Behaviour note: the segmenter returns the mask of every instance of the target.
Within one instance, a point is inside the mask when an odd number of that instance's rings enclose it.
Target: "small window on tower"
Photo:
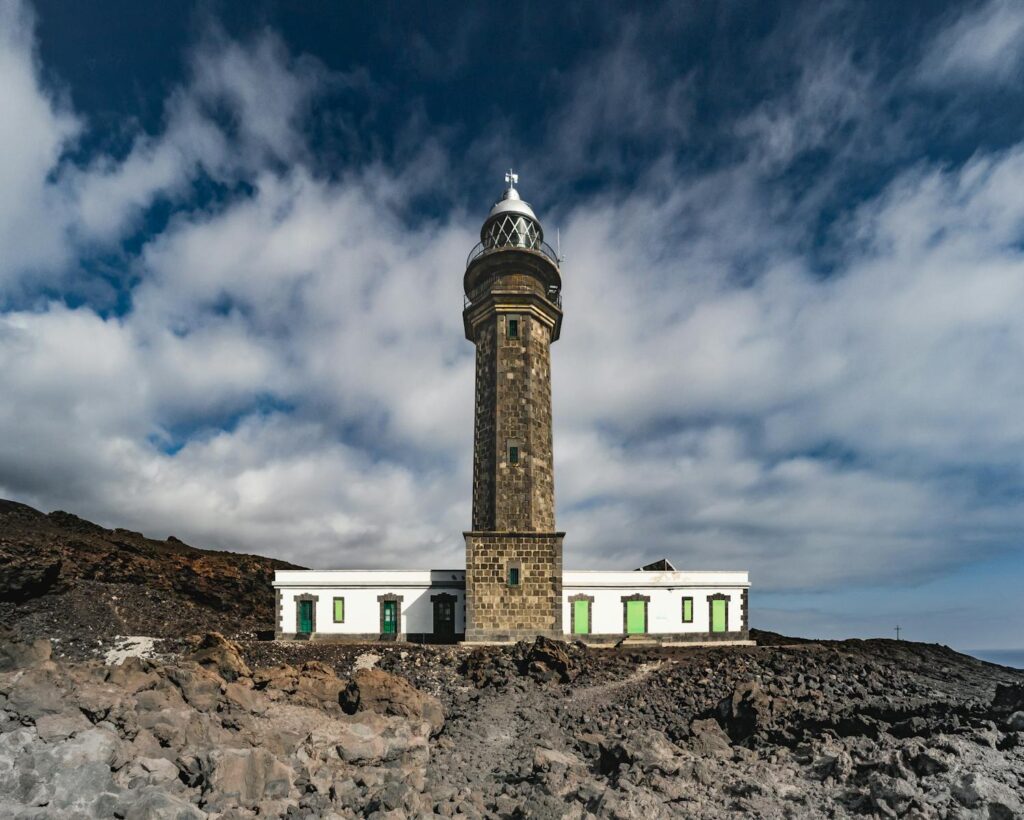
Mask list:
[[[684,597],[682,600],[682,623],[693,623],[693,597]]]
[[[512,566],[508,568],[508,585],[514,587],[520,585],[520,568],[517,566]]]
[[[510,317],[507,321],[507,328],[508,338],[513,339],[519,339],[519,319]]]
[[[519,464],[519,447],[515,445],[510,445],[508,455],[508,460],[510,464]]]

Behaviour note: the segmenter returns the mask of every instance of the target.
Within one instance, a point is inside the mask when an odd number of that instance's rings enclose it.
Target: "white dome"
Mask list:
[[[504,193],[502,199],[494,204],[489,214],[489,218],[497,214],[506,213],[516,213],[525,215],[538,222],[537,218],[529,204],[520,199],[518,192],[513,187],[509,187]]]

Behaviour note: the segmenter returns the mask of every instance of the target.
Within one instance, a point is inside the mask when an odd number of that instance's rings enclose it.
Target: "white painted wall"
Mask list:
[[[637,593],[650,596],[648,608],[648,633],[653,634],[673,634],[710,632],[710,622],[708,596],[720,593],[729,596],[727,631],[742,630],[742,591],[750,586],[747,572],[632,572],[566,571],[563,575],[563,628],[568,635],[571,630],[571,606],[569,598],[578,594],[594,596],[590,633],[595,634],[623,634],[623,609],[622,596]],[[684,597],[693,597],[693,623],[682,623],[682,601]]]
[[[275,573],[274,586],[282,595],[280,631],[288,634],[296,632],[297,608],[296,597],[305,594],[319,596],[315,604],[317,635],[380,634],[380,606],[376,596],[388,593],[402,595],[402,633],[433,633],[433,606],[429,596],[443,591],[455,595],[456,633],[465,631],[465,570],[378,571],[374,570],[282,570]],[[570,597],[581,593],[594,596],[590,634],[623,634],[623,596],[638,593],[649,596],[648,629],[651,634],[705,633],[710,631],[708,596],[720,593],[730,596],[728,611],[728,632],[742,629],[742,592],[750,586],[747,572],[713,572],[565,571],[563,575],[563,624],[566,635],[571,631]],[[333,623],[333,597],[345,597],[345,623]],[[682,623],[682,597],[693,597],[693,623]]]
[[[275,572],[274,588],[281,593],[281,620],[277,628],[284,633],[295,633],[297,620],[297,597],[305,594],[316,595],[316,635],[380,634],[380,606],[377,596],[390,593],[401,596],[401,633],[430,633],[434,632],[432,595],[444,592],[455,595],[455,632],[460,633],[465,631],[465,570],[382,571],[312,570],[288,570]],[[333,622],[333,597],[343,597],[345,601],[345,622],[338,624]]]

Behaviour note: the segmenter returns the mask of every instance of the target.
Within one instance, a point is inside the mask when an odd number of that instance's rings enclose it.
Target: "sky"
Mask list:
[[[0,16],[0,496],[198,545],[273,555],[310,567],[461,567],[470,513],[474,346],[463,337],[461,274],[508,166],[563,255],[564,330],[552,353],[557,516],[568,568],[623,569],[668,556],[681,569],[749,569],[752,626],[817,637],[902,636],[970,649],[1024,647],[1024,14],[1014,0],[970,2],[582,3],[459,4],[291,2],[95,3],[7,0]]]

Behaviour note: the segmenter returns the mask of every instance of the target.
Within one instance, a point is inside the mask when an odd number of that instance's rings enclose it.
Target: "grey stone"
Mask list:
[[[0,671],[6,671],[40,665],[50,660],[52,651],[51,641],[44,639],[39,639],[32,641],[10,640],[0,640]]]
[[[1010,787],[992,777],[976,772],[971,772],[962,776],[959,782],[953,785],[951,793],[959,803],[967,808],[987,807],[994,816],[993,807],[998,811],[1000,807],[1014,816],[1024,815],[1024,805]]]
[[[40,739],[46,742],[51,742],[63,740],[81,731],[91,728],[91,723],[78,711],[77,713],[57,715],[45,715],[37,719],[35,724],[37,733]]]
[[[199,809],[183,796],[170,793],[158,787],[151,787],[130,792],[123,798],[121,804],[124,820],[202,820],[207,817],[207,813]]]
[[[691,723],[691,733],[690,746],[697,754],[708,756],[729,757],[732,753],[732,746],[729,738],[717,721],[710,719],[696,720]]]
[[[210,771],[208,783],[210,802],[226,807],[238,805],[248,808],[256,808],[262,801],[288,796],[294,776],[293,769],[263,749],[227,749],[210,751],[208,758]]]

